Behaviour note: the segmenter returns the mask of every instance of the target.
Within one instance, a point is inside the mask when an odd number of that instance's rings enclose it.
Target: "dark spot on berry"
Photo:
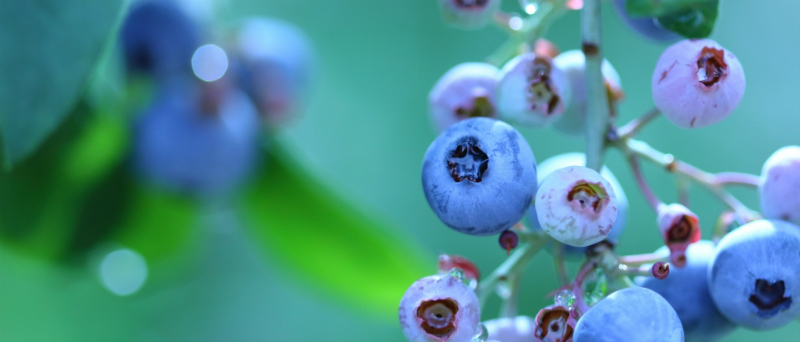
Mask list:
[[[772,283],[763,279],[757,279],[755,285],[754,293],[749,297],[749,301],[755,305],[759,309],[758,316],[762,318],[767,318],[775,316],[782,311],[790,308],[792,301],[791,297],[785,296],[785,286],[784,281],[780,280]]]
[[[698,72],[698,81],[707,87],[710,87],[717,83],[726,71],[727,65],[724,59],[724,50],[720,50],[712,47],[704,47],[700,53],[700,57],[697,62]]]
[[[661,76],[658,82],[660,84],[668,75],[668,74],[674,67],[678,62],[677,63],[677,60],[671,64],[669,68],[663,71]]]
[[[693,127],[697,118],[696,117],[692,119],[690,123],[690,127]]]
[[[487,155],[478,145],[477,139],[473,137],[464,137],[458,141],[455,150],[451,151],[446,161],[449,172],[454,181],[459,182],[466,180],[477,183],[481,182],[484,173],[488,170],[489,160]]]

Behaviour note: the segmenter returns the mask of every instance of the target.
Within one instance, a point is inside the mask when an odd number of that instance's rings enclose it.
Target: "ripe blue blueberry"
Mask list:
[[[534,127],[541,127],[549,125],[559,119],[570,101],[571,93],[569,81],[564,73],[553,65],[553,61],[549,57],[543,56],[538,56],[533,53],[527,53],[514,58],[505,65],[498,76],[497,93],[497,103],[499,114],[502,119]]]
[[[575,135],[581,135],[585,134],[586,110],[585,57],[582,51],[578,50],[569,50],[558,55],[553,61],[555,67],[563,71],[568,77],[571,90],[571,97],[563,114],[561,119],[557,121],[554,125],[556,129],[562,132]],[[619,101],[623,96],[621,81],[619,75],[610,63],[605,59],[600,67],[603,75],[607,93],[609,98],[609,104],[613,101]]]
[[[194,52],[200,45],[200,35],[198,29],[189,17],[174,4],[168,1],[145,0],[139,2],[132,6],[122,25],[120,32],[121,43],[127,68],[132,71],[145,73],[158,78],[168,77],[175,74],[184,75],[191,75],[191,59]]]
[[[800,259],[797,254],[800,249],[800,228],[791,223],[778,220],[759,220],[746,224],[726,235],[716,247],[716,253],[711,261],[707,275],[711,295],[720,312],[734,323],[753,330],[765,330],[776,329],[789,323],[800,316],[800,305],[794,303],[795,297],[800,291]]]
[[[289,22],[265,17],[252,17],[244,20],[238,33],[238,46],[242,64],[237,75],[246,92],[251,96],[259,111],[264,115],[267,122],[274,125],[283,123],[300,111],[312,69],[314,55],[311,41],[301,29]]]
[[[658,61],[652,76],[652,92],[655,105],[674,124],[683,128],[699,128],[719,122],[728,116],[738,105],[745,91],[745,76],[741,63],[730,51],[725,49],[716,42],[709,39],[692,39],[677,42],[664,51]]]
[[[218,109],[212,112],[203,109],[197,85],[189,81],[178,84],[170,84],[159,91],[157,97],[141,116],[135,127],[133,160],[136,167],[147,180],[162,186],[178,191],[201,195],[212,195],[229,191],[243,180],[254,167],[258,149],[257,138],[259,126],[256,110],[245,94],[239,91],[233,91],[225,95]]]
[[[459,232],[474,235],[490,235],[499,233],[520,221],[530,203],[537,187],[535,159],[528,143],[513,127],[501,121],[487,118],[472,118],[458,122],[440,134],[429,147],[425,155],[422,171],[422,185],[427,200],[431,208],[446,225]]]
[[[613,293],[600,301],[589,309],[580,319],[575,329],[573,342],[614,342],[625,341],[648,342],[684,342],[684,334],[682,325],[676,312],[663,297],[651,290],[640,287],[630,287]]]
[[[541,182],[535,198],[535,205],[537,217],[540,225],[547,234],[562,243],[578,247],[584,247],[602,241],[610,232],[618,212],[615,193],[609,182],[594,170],[581,166],[569,166],[554,171]]]
[[[477,29],[485,26],[493,20],[493,14],[500,9],[501,0],[437,0],[440,6],[445,21],[455,26],[466,29]]]
[[[760,202],[764,218],[788,221],[800,226],[800,146],[786,146],[773,153],[763,165],[759,187]]]
[[[428,276],[418,280],[411,285],[402,297],[399,307],[399,321],[406,338],[411,342],[438,342],[449,341],[454,342],[471,341],[480,327],[480,305],[475,292],[458,278],[448,274]]]
[[[656,19],[651,17],[639,18],[635,18],[630,16],[625,8],[625,4],[627,0],[614,0],[615,9],[620,18],[624,21],[627,26],[642,36],[655,41],[665,42],[674,41],[680,39],[680,35],[666,29],[660,25]]]
[[[736,325],[723,316],[718,310],[712,299],[707,280],[709,264],[714,254],[714,242],[703,240],[689,246],[687,252],[687,265],[683,268],[674,268],[670,270],[669,276],[662,280],[648,277],[643,280],[640,285],[656,292],[666,299],[676,312],[683,326],[686,340],[691,341],[707,342],[719,340],[734,330]],[[655,252],[664,256],[669,255],[669,251],[666,246]]]
[[[616,244],[620,236],[623,231],[627,220],[628,204],[627,198],[624,191],[616,178],[610,170],[604,166],[601,170],[600,175],[609,182],[617,198],[617,215],[612,228],[606,237],[609,242]],[[548,176],[554,171],[561,168],[569,166],[585,166],[585,154],[577,152],[562,154],[549,158],[538,164],[537,175],[540,184]],[[581,258],[585,256],[586,247],[577,247],[569,245],[562,245],[562,255],[569,258]],[[528,221],[529,227],[536,231],[542,230],[536,215],[535,205],[530,205],[528,212]],[[552,252],[552,245],[549,245],[547,250]]]
[[[498,69],[491,64],[471,62],[458,64],[445,73],[437,82],[429,94],[428,98],[429,104],[429,113],[434,124],[440,133],[458,121],[473,117],[488,117],[492,118],[496,116],[495,97]]]

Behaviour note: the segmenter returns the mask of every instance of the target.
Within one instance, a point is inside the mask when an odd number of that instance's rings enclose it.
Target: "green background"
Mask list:
[[[494,239],[461,235],[445,227],[428,207],[420,186],[421,160],[428,145],[436,136],[427,115],[426,95],[437,79],[456,63],[482,60],[504,41],[505,33],[493,27],[471,32],[450,28],[442,21],[435,1],[331,0],[229,0],[219,14],[221,23],[230,23],[243,16],[264,15],[290,20],[304,29],[315,45],[317,56],[316,76],[305,115],[280,135],[295,147],[299,159],[344,197],[403,230],[397,233],[419,244],[434,271],[437,252],[466,255],[486,274],[506,257]],[[0,248],[0,341],[403,341],[394,307],[385,307],[385,313],[367,312],[285,268],[279,258],[261,251],[247,230],[234,228],[235,215],[229,212],[209,212],[200,228],[196,243],[173,263],[154,269],[141,292],[129,297],[116,297],[102,288],[93,268],[65,270]],[[639,135],[655,147],[710,172],[737,171],[758,174],[765,159],[779,147],[800,143],[800,81],[799,2],[788,0],[724,0],[713,38],[739,57],[746,73],[747,90],[737,110],[723,122],[707,128],[687,130],[674,127],[661,117]],[[620,122],[627,122],[651,108],[650,81],[654,65],[665,45],[647,41],[624,27],[606,0],[603,5],[603,52],[620,73],[627,98],[621,106]],[[636,189],[620,154],[611,150],[606,162],[625,188],[631,203],[629,222],[618,249],[622,255],[651,252],[661,245],[654,215]],[[522,278],[521,313],[531,315],[552,302],[543,296],[557,286],[549,255],[543,253],[536,257]],[[539,161],[560,153],[583,150],[583,141],[552,130],[520,128]],[[571,12],[556,22],[545,35],[564,51],[580,47],[579,12]],[[723,207],[699,187],[692,190],[691,207],[700,217],[704,237],[710,237],[712,223]],[[758,333],[740,329],[722,341],[793,340],[800,336],[800,322],[775,331]],[[673,177],[648,164],[644,169],[655,191],[667,202],[677,198]],[[757,193],[750,189],[733,189],[746,205],[758,209]],[[491,301],[482,318],[494,318],[500,305]],[[505,0],[504,8],[518,11],[516,1]]]

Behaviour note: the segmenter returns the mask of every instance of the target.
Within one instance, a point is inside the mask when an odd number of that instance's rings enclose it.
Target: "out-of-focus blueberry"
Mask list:
[[[640,287],[630,287],[613,293],[600,301],[588,310],[578,321],[573,339],[574,342],[616,342],[625,341],[648,342],[684,342],[684,334],[680,320],[676,312],[663,297],[651,290]]]
[[[144,178],[158,185],[178,191],[199,195],[215,195],[229,191],[245,179],[253,169],[257,160],[259,123],[256,110],[246,95],[239,90],[232,90],[223,96],[218,106],[212,111],[203,108],[199,86],[193,81],[171,83],[159,90],[154,101],[141,116],[135,126],[133,164]]]
[[[449,127],[430,145],[425,155],[422,171],[422,185],[427,200],[431,208],[446,225],[457,231],[468,234],[485,236],[500,233],[518,222],[522,218],[536,191],[536,163],[530,146],[521,134],[504,122],[488,118],[478,117],[461,121]]]
[[[760,202],[763,216],[768,219],[778,219],[790,222],[800,226],[800,197],[798,193],[800,189],[800,146],[787,146],[779,149],[770,156],[764,164],[762,169],[759,187]]]
[[[496,117],[495,92],[498,70],[495,66],[485,63],[470,62],[458,64],[445,73],[437,82],[429,94],[429,113],[438,131],[442,132],[456,122],[472,117]]]
[[[651,17],[637,18],[631,17],[627,12],[625,8],[625,4],[627,0],[614,0],[615,9],[620,18],[632,29],[643,37],[656,41],[663,42],[668,42],[677,40],[682,37],[678,34],[668,30],[661,26],[656,19]]]
[[[445,21],[452,25],[465,29],[476,29],[484,27],[492,21],[494,13],[499,10],[501,4],[501,0],[437,0],[441,9]]]
[[[173,2],[165,0],[147,0],[135,3],[124,20],[120,32],[121,43],[127,68],[132,71],[145,73],[160,79],[168,78],[176,74],[181,75],[191,75],[191,59],[194,52],[200,45],[200,34],[198,29],[189,17],[184,13]]]
[[[711,297],[707,280],[707,275],[710,261],[714,254],[714,242],[702,240],[689,246],[686,254],[688,262],[684,268],[672,268],[668,276],[662,280],[650,277],[645,278],[640,285],[656,292],[666,299],[676,312],[680,319],[684,330],[686,341],[693,342],[710,342],[718,340],[735,330],[736,325],[723,316],[718,310]],[[670,254],[669,249],[665,246],[655,252],[665,256]]]
[[[238,48],[242,59],[238,69],[237,76],[246,91],[254,101],[260,113],[264,115],[268,123],[275,125],[285,122],[300,111],[312,71],[314,53],[310,39],[299,27],[286,21],[263,17],[252,17],[244,20],[238,34]]]
[[[533,127],[544,127],[558,120],[567,107],[571,99],[571,90],[567,76],[554,64],[550,57],[544,56],[537,56],[532,53],[528,53],[516,57],[508,62],[499,73],[497,88],[497,105],[501,119]]]
[[[791,223],[778,220],[758,220],[746,224],[727,234],[718,244],[707,273],[710,292],[715,303],[721,313],[735,323],[752,330],[771,330],[784,326],[800,316],[800,304],[794,302],[800,289],[800,228]]]

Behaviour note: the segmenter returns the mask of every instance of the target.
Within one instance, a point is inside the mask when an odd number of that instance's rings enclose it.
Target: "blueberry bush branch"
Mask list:
[[[581,15],[582,49],[585,56],[586,69],[585,76],[587,106],[586,111],[586,167],[599,171],[603,163],[604,144],[609,126],[610,118],[609,101],[601,70],[603,60],[601,34],[600,0],[585,0]]]

